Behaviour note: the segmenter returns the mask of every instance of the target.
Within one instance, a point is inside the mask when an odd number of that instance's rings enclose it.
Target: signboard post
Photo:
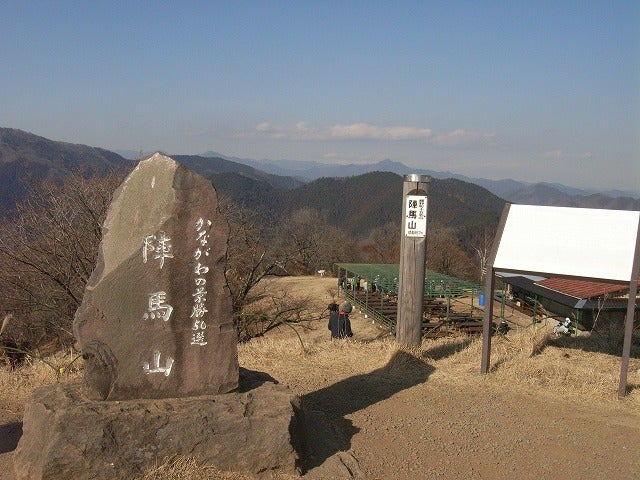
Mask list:
[[[421,342],[426,249],[427,208],[429,176],[421,175],[405,175],[403,188],[402,230],[399,273],[398,306],[398,312],[396,332],[396,342],[408,346],[418,346]]]
[[[488,373],[490,364],[491,332],[495,270],[545,275],[555,275],[592,280],[629,283],[629,293],[619,390],[619,397],[626,395],[626,383],[640,269],[640,212],[634,211],[519,205],[506,205],[501,220],[487,265],[486,294],[489,300],[484,313],[481,373]]]

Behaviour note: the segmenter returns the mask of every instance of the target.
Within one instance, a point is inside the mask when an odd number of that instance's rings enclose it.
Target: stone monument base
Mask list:
[[[182,455],[195,457],[201,464],[214,465],[223,470],[266,475],[276,472],[295,474],[299,471],[300,451],[299,443],[304,436],[304,426],[299,399],[284,386],[267,381],[264,373],[243,371],[239,391],[221,395],[151,400],[93,401],[84,396],[80,384],[60,383],[38,389],[30,398],[25,408],[23,435],[14,454],[14,466],[17,479],[98,479],[131,478],[160,463],[166,458]]]

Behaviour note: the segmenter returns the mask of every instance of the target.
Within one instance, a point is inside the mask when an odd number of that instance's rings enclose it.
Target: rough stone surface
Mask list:
[[[85,385],[88,398],[115,400],[195,396],[230,392],[238,386],[238,368],[236,334],[232,319],[231,299],[224,275],[228,227],[218,209],[217,196],[210,182],[165,155],[157,153],[140,163],[116,191],[105,221],[97,265],[87,285],[82,304],[74,319],[74,331],[86,362]]]
[[[203,464],[214,465],[223,470],[246,472],[268,477],[277,472],[296,474],[299,456],[294,446],[303,435],[304,421],[299,410],[299,400],[286,387],[255,377],[250,383],[244,381],[239,391],[223,395],[183,398],[116,401],[95,401],[84,397],[80,384],[57,384],[37,390],[26,405],[23,428],[24,432],[14,456],[14,468],[17,479],[98,479],[131,478],[169,457],[184,455],[194,456]]]

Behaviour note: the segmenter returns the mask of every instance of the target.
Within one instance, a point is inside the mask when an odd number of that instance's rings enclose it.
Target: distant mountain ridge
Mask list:
[[[102,170],[110,166],[119,166],[132,165],[131,161],[113,152],[100,148],[77,144],[55,141],[16,129],[6,128],[0,128],[0,164],[5,165],[15,163],[30,163],[40,165],[42,169],[53,173],[79,167]]]
[[[62,178],[72,170],[80,168],[89,173],[95,172],[99,173],[104,172],[113,167],[129,169],[134,167],[137,162],[110,151],[85,145],[55,141],[21,130],[9,128],[0,128],[0,208],[4,211],[10,211],[17,201],[21,200],[25,193],[25,183],[34,178]],[[303,182],[293,178],[270,174],[246,165],[219,158],[206,158],[189,155],[171,155],[177,160],[206,177],[210,177],[215,174],[235,172],[245,177],[265,182],[276,189],[289,189],[299,187]]]
[[[211,180],[220,194],[225,194],[239,204],[260,212],[265,219],[287,217],[306,205],[318,210],[327,222],[337,226],[357,239],[367,236],[372,229],[391,222],[399,222],[403,180],[400,175],[390,172],[374,172],[337,178],[323,177],[310,182],[302,182],[294,178],[266,173],[253,167],[218,157],[206,157],[191,155],[170,155],[176,160]],[[16,190],[14,197],[2,199],[8,203],[20,199],[20,180],[33,176],[41,178],[55,177],[64,179],[64,175],[75,168],[83,168],[98,172],[105,171],[112,166],[133,168],[136,163],[112,152],[87,146],[57,142],[22,131],[10,129],[0,129],[0,166],[14,168],[14,176],[0,175],[0,191]],[[434,179],[430,186],[433,196],[430,206],[435,224],[466,229],[487,224],[495,224],[505,202],[477,185],[454,179]]]
[[[206,178],[211,178],[214,174],[235,173],[248,178],[263,181],[275,188],[286,190],[295,188],[301,186],[304,182],[292,177],[268,173],[246,165],[224,159],[220,157],[206,157],[191,155],[171,155],[171,158],[183,164]]]
[[[618,197],[611,197],[600,193],[579,195],[570,195],[563,192],[551,184],[539,183],[511,192],[503,197],[516,204],[537,205],[557,206],[622,210],[640,210],[640,200],[629,197],[620,196]]]
[[[569,206],[591,208],[640,209],[640,192],[634,192],[615,190],[607,190],[581,189],[556,183],[529,183],[511,179],[494,180],[467,176],[447,171],[439,171],[409,167],[401,163],[387,159],[376,163],[339,165],[291,160],[257,160],[234,157],[227,157],[217,152],[209,151],[200,155],[204,156],[216,156],[252,166],[261,170],[279,175],[285,175],[310,181],[321,177],[343,177],[359,175],[375,171],[389,171],[400,175],[413,174],[429,175],[438,179],[453,178],[478,185],[485,188],[494,194],[512,203],[526,203],[540,205]],[[546,197],[544,191],[551,196]],[[537,195],[531,194],[537,190]]]
[[[635,210],[640,210],[640,199],[622,195],[628,192],[610,192],[610,194],[577,189],[558,184],[539,183],[529,184],[511,179],[495,180],[468,177],[450,172],[411,168],[399,162],[386,160],[373,164],[336,165],[290,160],[275,161],[243,159],[225,156],[216,152],[207,152],[202,155],[171,155],[177,160],[221,185],[227,184],[237,190],[248,189],[244,194],[233,193],[247,201],[253,201],[252,190],[270,199],[269,192],[273,190],[296,190],[313,179],[351,178],[376,171],[404,175],[410,173],[429,175],[435,179],[454,179],[485,188],[495,195],[512,203]],[[0,207],[9,208],[24,194],[23,179],[31,177],[51,177],[62,176],[71,169],[80,168],[90,171],[104,171],[111,167],[133,168],[135,162],[111,151],[99,148],[50,140],[34,134],[11,128],[0,128]]]

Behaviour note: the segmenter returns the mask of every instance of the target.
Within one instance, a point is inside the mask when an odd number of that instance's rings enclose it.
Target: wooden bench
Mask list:
[[[422,337],[432,339],[445,337],[451,335],[451,333],[445,331],[439,330],[434,330],[436,331],[423,332]]]
[[[469,334],[474,333],[482,333],[483,327],[482,323],[474,321],[468,321],[466,322],[460,322],[453,325],[452,327],[459,331]]]
[[[443,323],[445,322],[424,322],[423,320],[422,325],[423,330],[425,328],[435,329],[440,327],[445,324]]]

